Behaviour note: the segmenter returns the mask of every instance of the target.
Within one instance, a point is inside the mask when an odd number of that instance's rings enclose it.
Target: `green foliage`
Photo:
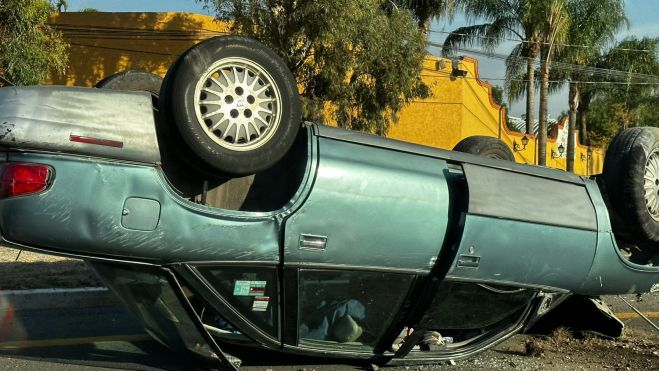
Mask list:
[[[501,86],[495,85],[496,86],[492,86],[492,97],[495,102],[496,103],[500,105],[506,105],[506,104],[503,99],[503,89]]]
[[[639,39],[632,37],[622,41],[608,52],[598,59],[598,67],[608,70],[623,71],[628,74],[623,81],[617,80],[615,84],[603,84],[590,87],[589,93],[596,98],[589,105],[588,119],[591,138],[594,144],[606,144],[619,131],[630,126],[659,126],[659,92],[654,84],[647,84],[648,80],[657,82],[659,73],[659,38],[647,38]],[[599,78],[607,81],[616,80],[611,76],[605,75]],[[615,76],[621,76],[618,72]]]
[[[0,74],[17,85],[39,84],[47,75],[50,70],[63,71],[67,62],[67,45],[62,39],[61,35],[50,28],[47,24],[48,16],[55,10],[49,1],[43,0],[1,0],[0,5]]]
[[[420,81],[420,73],[425,52],[425,39],[415,24],[410,12],[388,7],[380,0],[267,0],[201,0],[216,11],[219,20],[234,21],[234,31],[259,40],[275,50],[285,61],[301,85],[305,119],[324,122],[325,102],[331,102],[335,108],[331,114],[339,126],[384,135],[391,122],[396,122],[400,109],[413,98],[428,96],[429,89]]]
[[[416,19],[419,29],[421,29],[424,34],[428,34],[430,22],[433,18],[439,18],[445,16],[452,17],[454,14],[458,0],[392,0],[392,3],[401,8],[410,10]]]

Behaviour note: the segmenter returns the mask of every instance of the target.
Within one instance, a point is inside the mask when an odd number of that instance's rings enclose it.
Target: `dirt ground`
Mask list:
[[[599,338],[591,335],[581,339],[577,338],[564,328],[556,332],[551,336],[543,337],[524,335],[517,335],[489,351],[470,359],[457,362],[458,368],[487,370],[513,369],[522,370],[601,370],[605,369],[616,370],[659,370],[659,334],[654,334],[628,329],[621,339],[613,340]],[[427,367],[428,370],[444,368]]]
[[[103,285],[93,271],[87,267],[85,262],[78,260],[17,250],[0,246],[0,290],[9,290],[53,288],[97,287]]]
[[[386,369],[401,370],[506,370],[510,369],[529,370],[659,370],[659,333],[645,324],[639,319],[627,323],[624,335],[618,340],[605,339],[589,335],[577,337],[564,329],[559,330],[550,336],[517,335],[497,346],[472,358],[435,365],[394,367]],[[103,285],[83,261],[37,254],[24,251],[19,254],[17,250],[0,247],[0,290],[47,288],[51,287],[64,288],[99,286]],[[296,369],[308,371],[336,369],[337,365],[321,365],[298,367],[289,366],[271,366],[266,369]],[[650,308],[656,312],[659,308]],[[659,296],[659,293],[649,294]]]

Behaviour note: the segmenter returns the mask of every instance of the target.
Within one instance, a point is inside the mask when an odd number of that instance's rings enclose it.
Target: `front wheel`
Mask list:
[[[126,70],[107,77],[96,83],[94,87],[98,88],[107,89],[129,91],[143,91],[151,94],[154,107],[158,107],[158,99],[163,79],[159,76],[145,71],[137,70]]]
[[[164,100],[165,117],[171,118],[186,143],[198,157],[220,171],[235,175],[245,175],[267,169],[281,159],[292,145],[301,123],[300,101],[295,80],[283,61],[273,51],[254,40],[237,36],[226,36],[209,39],[189,49],[177,63],[177,68],[169,71],[171,82],[165,85],[161,95]]]
[[[485,136],[472,136],[464,139],[456,145],[453,149],[455,151],[480,155],[485,157],[515,162],[514,154],[507,145],[497,138]]]
[[[615,137],[607,151],[604,165],[603,176],[611,206],[617,217],[613,218],[614,231],[626,239],[639,242],[644,241],[659,242],[659,128],[647,127],[638,127],[624,130]]]

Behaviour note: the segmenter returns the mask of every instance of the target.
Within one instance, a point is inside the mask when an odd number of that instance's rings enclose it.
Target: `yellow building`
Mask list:
[[[50,83],[63,85],[92,86],[105,77],[127,69],[137,69],[149,71],[163,76],[176,57],[193,45],[209,37],[228,33],[229,29],[227,24],[216,22],[212,17],[187,13],[113,13],[92,12],[88,13],[62,13],[53,17],[51,23],[62,32],[66,40],[71,45],[69,66],[66,75],[52,77]],[[521,143],[525,135],[507,130],[505,108],[498,105],[492,100],[491,86],[478,78],[478,61],[471,58],[462,58],[454,64],[451,60],[428,56],[425,61],[422,75],[423,81],[431,87],[432,96],[427,99],[414,101],[401,111],[399,122],[391,127],[388,137],[415,143],[447,149],[451,149],[464,138],[481,135],[499,138],[513,150],[517,162],[537,164],[537,141],[535,136],[527,135],[528,143],[524,148]],[[603,150],[593,147],[591,153],[586,146],[578,145],[575,160],[575,173],[589,175],[600,173],[603,165]],[[555,131],[558,135],[548,139],[546,164],[551,167],[565,169],[566,163],[565,154],[559,154],[559,146],[567,147],[567,137],[561,134],[565,129],[560,125]]]

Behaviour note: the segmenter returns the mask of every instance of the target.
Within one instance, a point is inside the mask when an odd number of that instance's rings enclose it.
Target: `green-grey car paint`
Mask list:
[[[282,250],[287,263],[349,266],[426,273],[436,260],[445,237],[449,214],[448,183],[444,176],[448,162],[456,163],[456,156],[446,159],[445,152],[367,136],[368,142],[337,129],[310,126],[307,174],[293,200],[281,210],[263,213],[222,210],[194,204],[175,195],[158,166],[62,154],[9,151],[7,161],[45,163],[56,169],[55,181],[47,192],[34,196],[0,200],[0,228],[6,242],[57,252],[69,252],[87,256],[141,261],[156,264],[202,261],[234,261],[279,263]],[[591,205],[597,218],[596,228],[589,229],[587,216],[578,228],[499,217],[466,213],[464,228],[449,277],[550,288],[581,294],[620,293],[649,291],[659,280],[659,269],[629,263],[619,256],[608,218],[608,213],[595,182],[577,177],[552,177],[554,171],[493,162],[497,166],[466,156],[470,162],[482,162],[482,169],[512,176],[545,179],[547,185],[564,183],[589,190],[580,195]],[[151,200],[160,205],[157,227],[151,231],[124,228],[125,201],[133,198]],[[323,249],[300,249],[300,237],[307,235],[326,237]],[[521,216],[525,207],[550,210],[552,217],[558,217],[555,206],[544,201],[531,204],[527,196],[519,206]],[[280,246],[282,230],[284,245]],[[545,197],[560,197],[554,193]]]

